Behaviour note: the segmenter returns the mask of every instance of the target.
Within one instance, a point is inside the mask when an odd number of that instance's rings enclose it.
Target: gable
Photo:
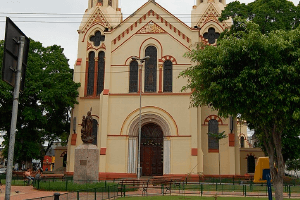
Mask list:
[[[218,20],[218,16],[222,13],[219,13],[218,11],[213,4],[214,3],[210,3],[206,10],[202,16],[199,20],[197,24],[198,27],[201,28],[207,24],[212,22],[218,24],[221,28],[223,30],[230,26],[225,22],[221,22]]]
[[[112,40],[112,44],[118,46],[119,46],[131,37],[136,34],[168,34],[188,48],[191,44],[191,38],[177,28],[175,28],[179,26],[177,24],[175,25],[171,22],[170,22],[157,13],[152,9],[149,10],[149,11],[137,20],[130,25],[124,30],[120,33]],[[183,28],[185,32],[189,32],[192,30],[189,28]],[[112,32],[117,32],[117,29]]]
[[[88,31],[90,29],[96,25],[99,25],[106,28],[111,27],[109,23],[103,13],[100,8],[100,6],[97,6],[94,11],[93,14],[91,14],[89,18],[82,28],[77,32],[81,33],[85,33],[85,35]]]

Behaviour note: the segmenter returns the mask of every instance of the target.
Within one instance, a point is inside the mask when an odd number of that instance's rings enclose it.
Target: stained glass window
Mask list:
[[[130,63],[130,67],[129,82],[129,92],[137,92],[138,90],[138,63],[137,61],[133,61]]]
[[[90,52],[89,55],[88,73],[87,88],[87,96],[92,96],[94,92],[94,81],[95,65],[95,52]]]
[[[101,3],[102,7],[103,5],[103,0],[98,0],[98,3]]]
[[[218,121],[214,119],[211,119],[208,123],[208,132],[211,133],[217,134],[219,130],[218,129]],[[218,139],[215,138],[209,135],[208,136],[208,149],[219,149],[219,143]]]
[[[145,66],[145,84],[144,91],[147,92],[156,92],[157,78],[157,51],[156,47],[152,46],[150,46],[146,48],[145,54],[146,56],[150,56],[150,59],[146,61]]]
[[[97,85],[97,95],[101,94],[102,90],[103,92],[104,86],[104,81],[105,65],[105,52],[101,51],[100,51],[98,55],[98,68]]]
[[[163,91],[166,92],[172,92],[172,62],[169,60],[168,60],[164,62],[164,71],[163,75],[164,73],[163,86]]]
[[[108,6],[112,6],[112,0],[108,0]]]

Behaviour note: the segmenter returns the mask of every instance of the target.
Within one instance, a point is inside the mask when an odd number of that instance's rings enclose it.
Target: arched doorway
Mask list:
[[[163,136],[163,132],[160,126],[154,123],[149,123],[142,126],[141,133],[141,158],[142,176],[159,176],[163,175],[163,159],[164,155],[163,146],[164,140]]]

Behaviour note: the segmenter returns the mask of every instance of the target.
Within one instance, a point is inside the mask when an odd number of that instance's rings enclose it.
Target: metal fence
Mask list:
[[[74,192],[64,193],[62,194],[56,193],[52,196],[41,197],[32,199],[26,199],[29,200],[80,200],[97,200],[116,199],[118,196],[118,186],[116,185],[112,186],[108,186],[105,188],[106,187],[95,188],[80,190]]]
[[[229,195],[234,196],[249,196],[264,197],[268,196],[267,185],[265,184],[255,184],[251,181],[246,183],[244,182],[234,183],[191,182],[185,181],[176,181],[165,184],[154,184],[150,182],[146,184],[123,185],[116,182],[101,182],[105,186],[91,188],[90,184],[77,184],[83,188],[69,193],[60,194],[59,198],[54,196],[35,198],[42,200],[80,200],[100,200],[131,196],[154,196],[175,195],[179,195],[183,196],[187,195],[198,196]],[[71,180],[43,180],[45,181],[35,182],[34,184],[36,188],[39,188],[40,184],[53,185],[57,184],[58,189],[53,191],[59,191],[64,190],[64,188],[70,189],[72,184],[76,184]],[[300,198],[300,185],[286,185],[284,187],[284,198]],[[274,188],[271,189],[274,193]]]

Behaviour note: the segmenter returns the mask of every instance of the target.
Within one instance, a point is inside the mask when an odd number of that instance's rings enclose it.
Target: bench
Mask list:
[[[120,191],[121,195],[117,195],[122,197],[125,196],[125,192],[126,188],[133,189],[137,189],[142,188],[142,196],[143,196],[147,193],[147,189],[149,184],[149,180],[141,179],[123,179],[119,181],[118,186],[118,194]]]

